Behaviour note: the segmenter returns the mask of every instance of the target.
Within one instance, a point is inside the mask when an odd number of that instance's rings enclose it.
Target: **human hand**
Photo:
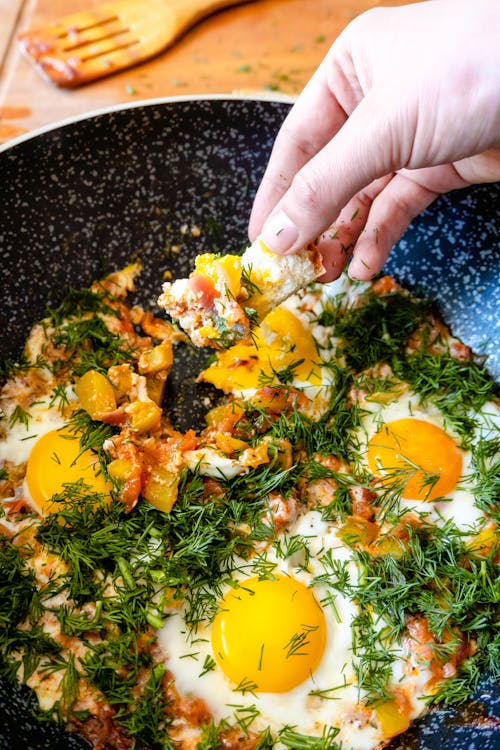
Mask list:
[[[337,39],[287,117],[275,141],[271,157],[254,202],[248,234],[252,242],[259,233],[272,251],[288,255],[318,238],[326,272],[321,280],[328,281],[338,277],[350,258],[349,274],[354,278],[369,279],[382,268],[394,243],[400,238],[411,221],[441,193],[473,184],[500,180],[500,8],[498,0],[431,0],[411,5],[371,10],[355,19]]]

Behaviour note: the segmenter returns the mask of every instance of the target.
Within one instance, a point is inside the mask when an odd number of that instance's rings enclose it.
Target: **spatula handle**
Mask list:
[[[198,20],[218,10],[228,7],[243,4],[251,0],[165,0],[177,16],[179,26],[186,27],[190,26]]]

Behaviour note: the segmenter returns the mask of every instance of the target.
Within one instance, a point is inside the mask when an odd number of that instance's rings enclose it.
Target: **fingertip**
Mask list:
[[[261,237],[265,245],[273,252],[279,254],[284,254],[292,252],[299,248],[299,229],[291,219],[282,211],[278,211],[267,219],[262,228]]]
[[[358,254],[354,254],[350,262],[347,271],[349,278],[355,281],[369,281],[377,274],[380,269],[379,267],[375,266]]]
[[[328,283],[334,281],[340,277],[342,273],[343,268],[333,266],[327,270],[321,276],[317,278],[317,282],[322,283]]]

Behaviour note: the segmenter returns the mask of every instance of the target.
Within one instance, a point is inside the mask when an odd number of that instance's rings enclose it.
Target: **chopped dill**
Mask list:
[[[55,328],[63,326],[68,320],[86,316],[93,313],[98,313],[107,315],[118,316],[117,310],[109,304],[111,295],[106,291],[94,291],[88,288],[78,289],[68,286],[63,289],[61,301],[57,307],[47,307],[45,317],[51,326]]]
[[[90,369],[95,369],[101,372],[105,373],[110,366],[116,365],[133,359],[133,352],[120,336],[111,332],[101,317],[95,315],[91,317],[63,322],[52,335],[54,345],[63,349],[75,375],[82,375]]]
[[[42,357],[38,356],[35,362],[28,360],[24,352],[23,352],[17,361],[15,361],[8,357],[2,356],[0,358],[0,383],[25,371],[33,369],[39,369],[47,367],[48,365],[47,361]]]
[[[290,364],[285,367],[278,370],[271,366],[271,374],[267,374],[261,371],[259,375],[259,384],[261,386],[274,384],[276,380],[283,385],[290,385],[295,379],[297,374],[296,372],[297,368],[304,363],[304,359],[300,359],[290,363]]]
[[[252,267],[251,265],[247,267],[242,267],[241,274],[241,282],[249,294],[250,296],[255,295],[261,295],[261,290],[257,284],[252,280],[251,275],[252,271]]]
[[[17,423],[24,425],[25,428],[28,429],[31,418],[31,413],[24,409],[19,405],[17,405],[10,416],[9,421],[9,427],[13,427]]]
[[[406,342],[417,326],[425,320],[429,310],[429,303],[414,299],[407,295],[396,292],[377,296],[371,296],[365,304],[344,310],[339,307],[336,313],[330,311],[335,336],[343,340],[338,349],[344,356],[348,365],[355,371],[367,369],[381,362],[391,362],[394,356],[399,357]]]
[[[340,730],[335,727],[325,727],[321,736],[309,736],[297,732],[293,726],[285,726],[277,734],[280,744],[291,750],[340,750],[341,744],[334,741]]]

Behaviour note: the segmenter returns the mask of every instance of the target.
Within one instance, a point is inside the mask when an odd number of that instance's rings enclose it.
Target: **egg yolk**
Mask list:
[[[254,331],[252,344],[238,344],[228,349],[218,353],[216,362],[202,373],[202,379],[227,392],[235,390],[260,388],[263,377],[272,379],[276,373],[283,373],[289,369],[295,379],[315,385],[321,385],[321,374],[318,364],[319,359],[313,335],[294,314],[285,308],[279,306],[267,316],[259,328]]]
[[[213,623],[211,635],[212,647],[216,661],[228,678],[238,686],[253,691],[281,693],[290,690],[308,678],[319,664],[325,647],[326,637],[326,626],[324,614],[310,589],[293,578],[278,576],[273,580],[252,578],[245,581],[236,589],[229,591],[221,602],[220,609]]]
[[[368,445],[367,458],[370,469],[375,476],[388,475],[393,479],[395,484],[401,483],[403,498],[413,500],[431,500],[445,496],[455,489],[462,472],[462,454],[453,439],[439,427],[426,421],[410,418],[404,418],[387,423],[371,438]]]
[[[42,514],[56,511],[58,506],[51,501],[52,496],[62,491],[64,483],[73,483],[81,480],[93,490],[98,493],[109,494],[110,487],[100,471],[96,456],[89,449],[80,454],[80,444],[78,436],[63,429],[49,431],[41,437],[33,447],[27,462],[26,480],[31,497]]]

